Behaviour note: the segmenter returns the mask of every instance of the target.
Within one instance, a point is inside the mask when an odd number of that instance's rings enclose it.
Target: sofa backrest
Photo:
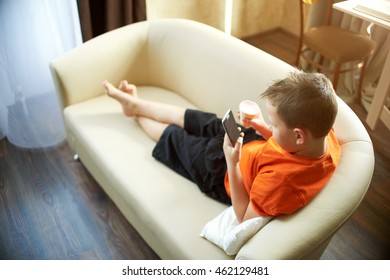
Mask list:
[[[274,79],[284,78],[293,67],[282,61],[236,38],[227,35],[220,31],[205,25],[186,20],[159,20],[149,22],[148,37],[149,75],[148,82],[154,85],[172,90],[179,93],[203,110],[216,112],[220,117],[229,108],[237,111],[239,102],[244,99],[250,99],[263,103],[259,98],[260,93],[265,90]]]

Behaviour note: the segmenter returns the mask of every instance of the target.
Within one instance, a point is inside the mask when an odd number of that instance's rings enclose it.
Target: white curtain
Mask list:
[[[63,126],[61,114],[48,64],[51,60],[82,43],[76,0],[69,1],[57,0],[0,0],[0,139],[7,137],[10,142],[17,146],[25,148],[40,148],[58,145],[65,139],[65,131]]]

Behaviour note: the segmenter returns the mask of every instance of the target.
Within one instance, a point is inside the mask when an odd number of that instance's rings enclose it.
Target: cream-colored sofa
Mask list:
[[[106,79],[116,84],[124,78],[139,86],[139,95],[148,99],[215,112],[220,116],[229,108],[236,110],[241,99],[258,100],[258,95],[269,86],[273,80],[285,77],[292,67],[278,59],[235,38],[229,36],[211,27],[188,20],[174,19],[164,19],[133,24],[105,34],[87,42],[52,62],[50,66],[63,108],[68,142],[82,162],[131,223],[156,253],[163,259],[231,259],[221,249],[199,236],[204,225],[224,210],[227,206],[214,201],[202,194],[194,184],[165,167],[150,155],[154,145],[133,119],[124,117],[119,104],[104,95],[101,83]],[[362,200],[369,185],[373,171],[374,159],[372,143],[362,123],[343,101],[339,100],[339,114],[334,126],[342,147],[341,162],[331,180],[323,191],[303,209],[292,215],[275,218],[250,239],[236,255],[235,259],[315,259],[320,257],[332,237],[354,211]],[[264,110],[264,104],[259,100],[260,105]]]

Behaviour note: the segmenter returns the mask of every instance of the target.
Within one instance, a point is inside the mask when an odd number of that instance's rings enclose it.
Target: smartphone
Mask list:
[[[222,120],[222,124],[230,140],[233,147],[234,147],[236,142],[240,135],[240,131],[239,130],[233,114],[232,110],[229,109],[226,113]]]

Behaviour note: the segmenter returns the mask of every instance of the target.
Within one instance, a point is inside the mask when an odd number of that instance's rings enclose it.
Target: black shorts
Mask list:
[[[224,179],[227,167],[223,150],[224,130],[221,123],[221,119],[214,114],[190,109],[185,111],[184,129],[174,125],[169,125],[163,133],[160,139],[157,143],[152,154],[155,158],[178,173],[197,184],[200,190],[207,195],[215,199],[224,203],[231,204],[230,198],[227,194],[224,184]],[[251,128],[242,128],[245,134],[244,143],[254,140],[264,139],[259,135]]]

